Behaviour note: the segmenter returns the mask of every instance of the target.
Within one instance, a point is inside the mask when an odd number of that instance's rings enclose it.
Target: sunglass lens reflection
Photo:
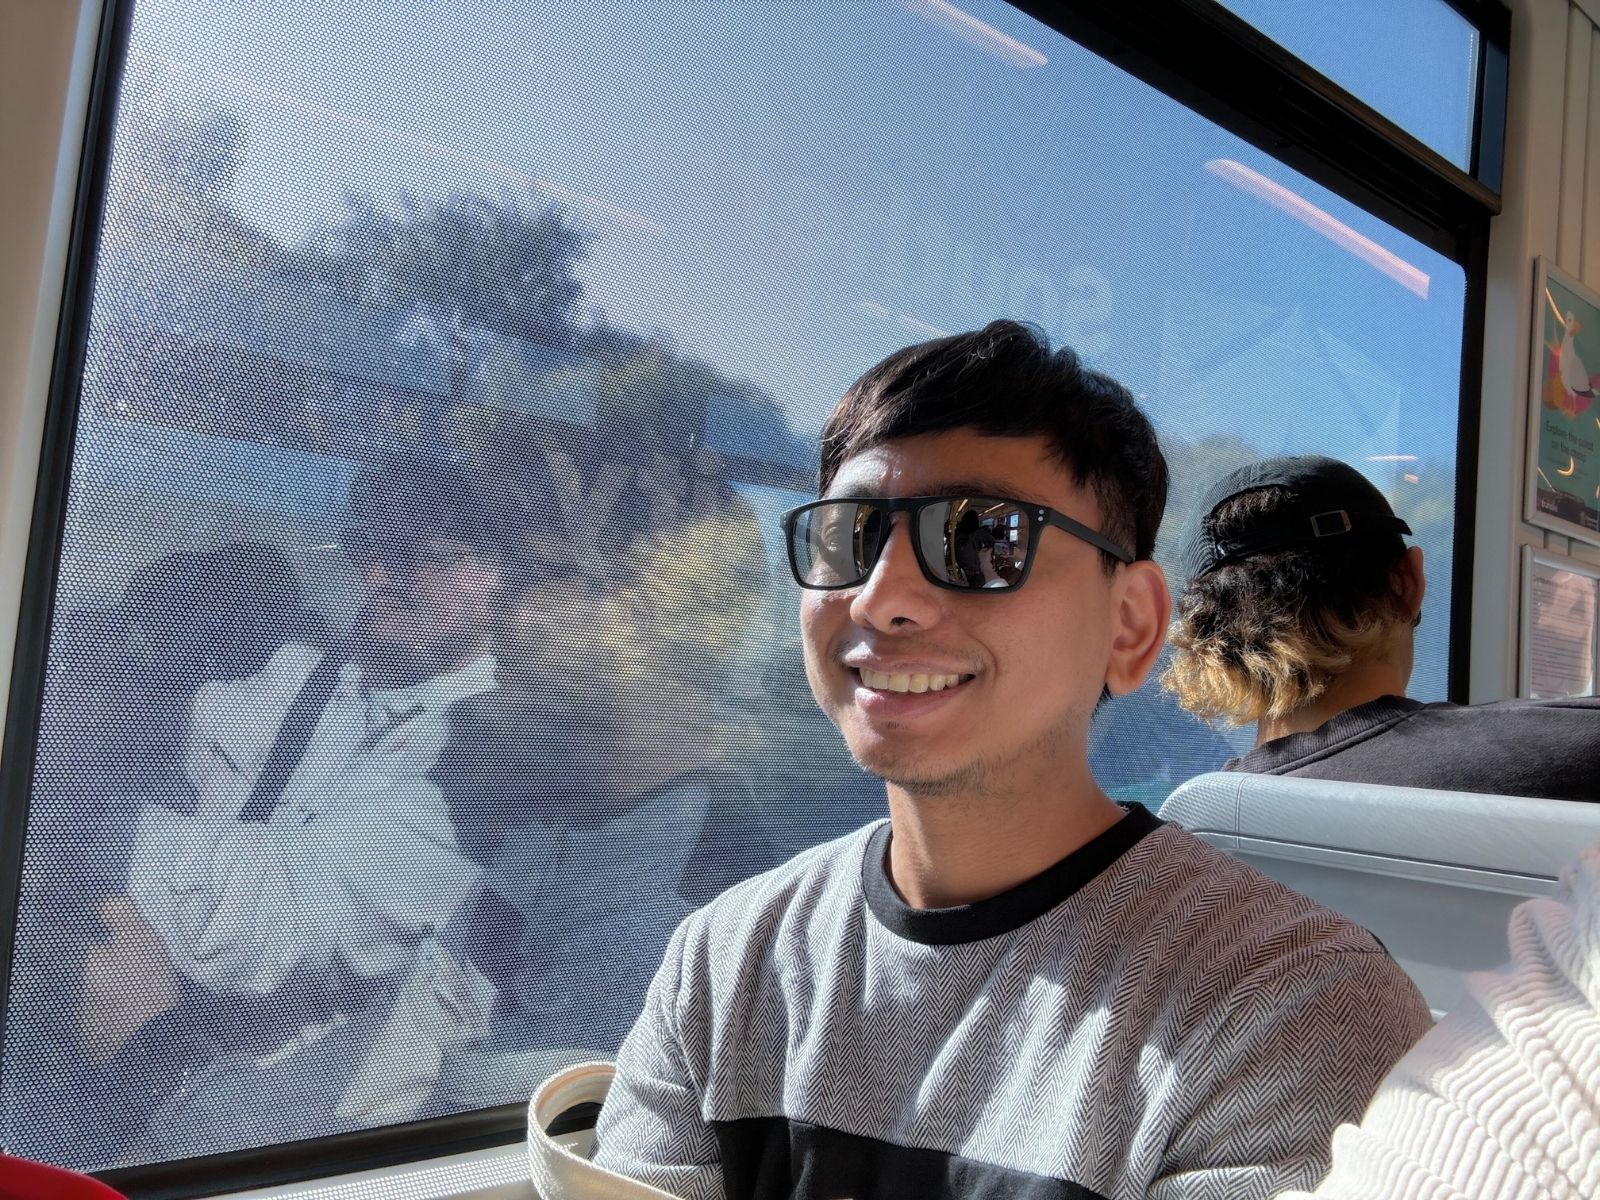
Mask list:
[[[797,516],[792,529],[792,543],[796,570],[802,583],[815,587],[840,587],[854,582],[860,573],[854,563],[855,515],[856,505],[827,504],[806,510]]]
[[[1020,584],[1026,557],[1029,526],[1025,512],[1013,504],[993,500],[964,498],[930,506],[921,512],[918,533],[923,556],[930,571],[943,581],[962,589],[1006,589]]]

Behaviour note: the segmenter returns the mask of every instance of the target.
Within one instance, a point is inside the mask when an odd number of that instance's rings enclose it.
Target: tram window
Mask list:
[[[1270,0],[1219,0],[1225,6],[1464,171],[1471,168],[1474,114],[1478,83],[1479,31],[1449,0],[1349,0],[1286,4]],[[1415,86],[1420,78],[1428,81],[1425,87]]]
[[[1008,316],[1029,320],[1130,385],[1157,421],[1174,473],[1173,501],[1158,552],[1172,574],[1187,512],[1209,481],[1256,455],[1318,451],[1356,461],[1389,493],[1442,579],[1450,576],[1464,279],[1461,268],[1002,3],[426,5],[246,6],[189,0],[139,0],[120,100],[52,622],[3,1060],[3,1143],[19,1153],[85,1168],[174,1160],[519,1101],[556,1065],[614,1053],[676,919],[729,883],[879,814],[882,789],[853,766],[807,693],[775,517],[812,487],[817,428],[857,373],[899,345]],[[1155,801],[1238,746],[1184,716],[1153,686],[1105,707],[1092,739],[1099,777],[1119,796]],[[1443,696],[1450,596],[1431,590],[1412,690]]]

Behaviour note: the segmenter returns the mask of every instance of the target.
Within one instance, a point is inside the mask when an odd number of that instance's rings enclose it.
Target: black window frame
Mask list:
[[[1480,33],[1471,171],[1461,169],[1212,0],[1010,0],[1017,8],[1461,265],[1466,277],[1456,464],[1457,479],[1447,695],[1459,703],[1469,696],[1471,595],[1490,218],[1500,211],[1511,15],[1502,0],[1448,0]],[[135,0],[103,0],[22,593],[0,768],[0,1001],[9,993],[35,747],[84,364],[110,155]],[[136,1200],[177,1200],[334,1175],[517,1142],[525,1136],[526,1104],[514,1103],[469,1113],[292,1143],[100,1172],[97,1176]],[[5,1006],[0,1002],[0,1046],[5,1034]]]

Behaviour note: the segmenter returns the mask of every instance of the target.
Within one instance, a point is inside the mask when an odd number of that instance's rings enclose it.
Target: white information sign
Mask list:
[[[1542,699],[1595,694],[1600,668],[1600,567],[1528,546],[1524,551],[1521,638],[1520,696]]]

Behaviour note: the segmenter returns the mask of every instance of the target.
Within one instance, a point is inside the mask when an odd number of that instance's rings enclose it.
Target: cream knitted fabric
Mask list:
[[[1463,1002],[1403,1058],[1385,1080],[1358,1126],[1343,1126],[1334,1134],[1332,1170],[1315,1195],[1324,1200],[1592,1200],[1600,1199],[1600,847],[1590,846],[1564,874],[1564,888],[1551,898],[1528,901],[1516,908],[1509,927],[1511,962],[1500,970],[1470,975]]]

